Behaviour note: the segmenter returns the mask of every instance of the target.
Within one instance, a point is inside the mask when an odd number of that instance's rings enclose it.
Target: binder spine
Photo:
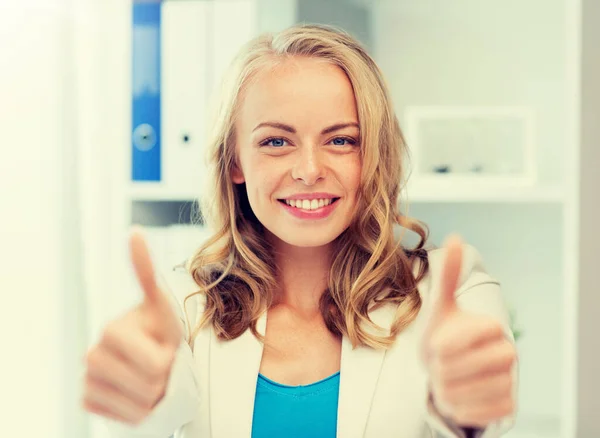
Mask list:
[[[161,1],[147,1],[134,1],[133,5],[132,78],[132,136],[131,140],[132,162],[131,177],[133,181],[161,181],[161,73],[160,69],[161,49]]]

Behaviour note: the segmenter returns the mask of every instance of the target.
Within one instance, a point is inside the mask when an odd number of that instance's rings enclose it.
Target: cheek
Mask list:
[[[245,171],[248,196],[257,200],[264,197],[273,195],[278,186],[285,171],[277,162],[269,157],[264,157],[258,156],[248,161]]]
[[[360,159],[357,154],[351,162],[347,163],[345,170],[343,173],[344,183],[348,191],[355,193],[358,192],[360,186],[361,180],[362,165]]]

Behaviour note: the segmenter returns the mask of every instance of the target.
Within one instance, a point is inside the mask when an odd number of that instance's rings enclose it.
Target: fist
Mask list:
[[[173,311],[168,299],[156,284],[154,270],[145,241],[139,232],[133,232],[130,238],[130,247],[133,266],[144,294],[143,302],[120,318],[110,322],[105,328],[98,343],[89,350],[85,358],[86,365],[84,386],[83,405],[85,411],[130,424],[138,424],[148,415],[164,395],[173,361],[183,335],[182,324]]]
[[[455,296],[462,260],[462,242],[456,237],[449,239],[447,246],[447,256],[443,269],[441,285],[441,296],[436,303],[423,340],[423,355],[429,376],[430,390],[433,402],[440,414],[462,427],[484,427],[494,421],[514,413],[515,407],[513,391],[513,378],[512,367],[516,359],[516,350],[512,343],[505,337],[502,325],[493,318],[463,311],[456,305]]]

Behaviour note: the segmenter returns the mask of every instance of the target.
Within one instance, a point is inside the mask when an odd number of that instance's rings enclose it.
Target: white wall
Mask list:
[[[70,195],[64,191],[62,174],[68,138],[69,108],[64,106],[68,77],[66,58],[65,29],[66,18],[64,2],[33,1],[17,2],[2,0],[0,6],[0,146],[3,156],[0,162],[0,178],[1,196],[0,235],[1,247],[0,278],[3,301],[0,310],[2,357],[0,379],[0,405],[2,409],[2,432],[4,436],[61,438],[69,436],[65,422],[67,400],[73,393],[73,385],[65,380],[65,371],[73,368],[67,364],[73,353],[64,339],[64,329],[71,312],[79,312],[78,308],[65,309],[65,250],[62,244],[69,219],[65,215],[65,202]],[[71,424],[78,422],[77,416],[72,416]]]
[[[379,0],[374,8],[375,58],[388,78],[401,120],[405,107],[411,105],[515,105],[532,106],[539,115],[538,141],[541,146],[539,177],[544,182],[561,181],[564,169],[560,158],[565,139],[564,120],[565,35],[564,0],[507,0],[499,2],[475,0],[446,1],[440,0],[398,1],[394,0]]]

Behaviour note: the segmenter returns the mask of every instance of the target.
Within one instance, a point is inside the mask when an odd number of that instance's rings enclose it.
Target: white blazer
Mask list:
[[[438,415],[428,399],[427,376],[419,358],[420,341],[438,288],[445,252],[443,248],[429,251],[430,272],[419,284],[423,305],[416,319],[400,334],[392,347],[385,352],[363,347],[353,348],[345,336],[342,343],[337,430],[337,438],[395,438],[464,437],[464,432],[445,421]],[[223,342],[217,339],[211,328],[201,330],[191,350],[186,343],[182,342],[175,360],[165,396],[150,415],[140,424],[134,427],[106,420],[115,437],[124,438],[166,438],[173,434],[178,438],[251,438],[255,391],[262,354],[262,346],[249,330],[237,339]],[[485,272],[480,256],[474,248],[467,245],[464,252],[462,274],[456,301],[461,308],[496,318],[505,326],[507,337],[513,341],[507,312],[500,291],[499,284]],[[191,277],[182,270],[165,273],[163,277],[164,285],[176,299],[178,312],[181,316],[183,298],[198,288]],[[512,426],[513,417],[508,417],[489,426],[478,436],[488,438],[499,437]],[[383,327],[390,327],[396,308],[390,305],[372,312],[371,319]],[[200,297],[191,305],[192,297],[186,305],[192,323],[202,310]],[[264,335],[266,324],[266,315],[259,320],[258,329]]]

